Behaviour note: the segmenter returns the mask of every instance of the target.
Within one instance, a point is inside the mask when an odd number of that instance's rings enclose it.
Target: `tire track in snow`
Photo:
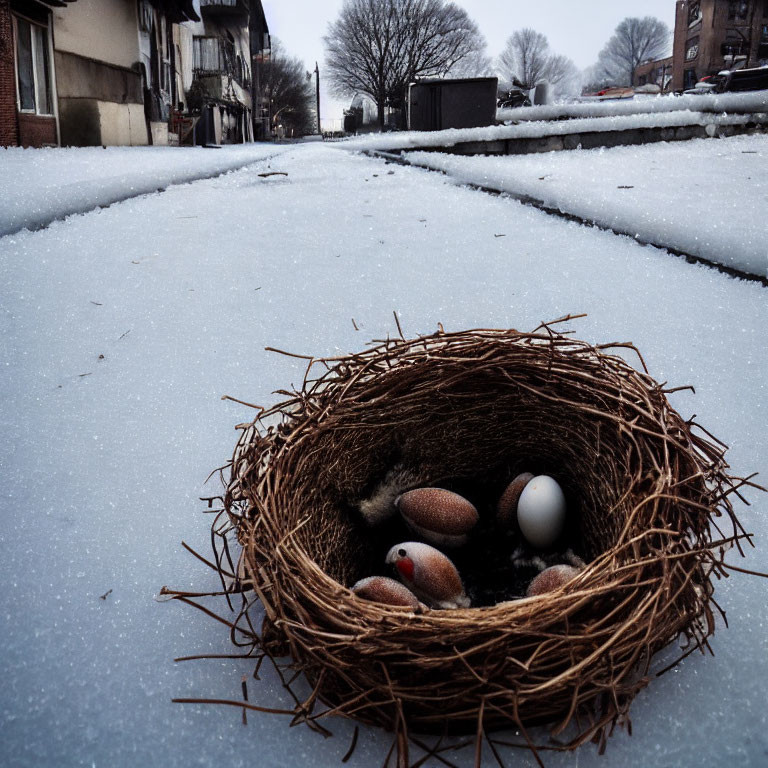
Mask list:
[[[171,187],[219,177],[237,171],[269,161],[289,151],[285,149],[267,156],[256,159],[242,160],[231,162],[214,170],[188,174],[182,173],[158,184],[157,180],[142,183],[133,181],[131,186],[123,192],[117,193],[106,192],[84,193],[85,199],[76,203],[60,205],[54,212],[44,211],[29,211],[20,222],[13,222],[4,227],[0,220],[0,238],[17,234],[26,231],[33,232],[43,230],[56,221],[62,221],[71,216],[85,214],[143,196],[162,193]]]

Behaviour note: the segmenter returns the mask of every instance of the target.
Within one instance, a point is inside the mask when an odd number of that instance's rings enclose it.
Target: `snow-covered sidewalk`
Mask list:
[[[246,675],[251,704],[281,707],[291,702],[264,664],[261,681],[252,680],[253,660],[221,659],[173,664],[174,656],[234,653],[226,628],[187,607],[152,600],[162,584],[202,591],[218,588],[215,576],[181,547],[181,540],[206,553],[210,521],[198,497],[220,491],[217,481],[201,486],[210,471],[228,460],[238,436],[233,425],[253,419],[252,409],[220,398],[224,394],[264,405],[275,401],[274,390],[301,384],[306,362],[266,352],[265,346],[321,356],[362,349],[369,340],[396,332],[391,313],[396,311],[407,334],[478,327],[530,329],[568,313],[589,313],[570,325],[577,336],[595,343],[634,340],[656,379],[697,388],[672,395],[673,405],[732,446],[728,456],[735,473],[768,472],[765,330],[768,325],[767,289],[684,261],[632,240],[546,215],[512,200],[480,194],[436,174],[383,162],[318,143],[288,147],[280,156],[216,178],[180,185],[0,239],[0,403],[2,490],[0,497],[0,670],[0,741],[4,763],[14,768],[90,766],[337,766],[348,748],[354,723],[329,723],[338,738],[326,739],[277,717],[250,712],[244,729],[238,709],[172,704],[171,697],[239,698]],[[716,586],[715,598],[729,615],[712,639],[715,658],[692,655],[677,670],[652,681],[632,706],[633,736],[617,731],[602,758],[591,744],[572,754],[546,753],[548,766],[707,765],[761,765],[768,750],[768,715],[764,706],[768,677],[768,608],[763,581],[738,574]],[[731,563],[768,571],[768,496],[749,491],[739,516],[758,546],[744,562],[732,552]],[[392,735],[362,727],[349,767],[381,765]],[[133,171],[156,181],[154,154],[133,151]],[[514,751],[504,755],[510,765],[535,766],[534,757]],[[705,211],[720,200],[708,184],[698,204]],[[662,654],[660,665],[679,655],[673,647]],[[462,753],[449,759],[471,765],[473,756]],[[51,197],[40,189],[41,210]]]
[[[3,200],[0,206],[0,236],[26,228],[36,229],[69,215],[83,213],[140,195],[159,191],[171,184],[185,183],[231,171],[285,151],[287,146],[265,143],[210,148],[194,147],[65,148],[43,149],[0,148],[0,176],[2,180]]]
[[[476,184],[538,201],[544,205],[655,244],[666,247],[762,277],[768,277],[768,239],[765,232],[768,219],[768,135],[755,135],[716,140],[702,139],[676,143],[503,157],[468,157],[422,152],[407,152],[404,157],[410,163],[445,172],[458,182]]]

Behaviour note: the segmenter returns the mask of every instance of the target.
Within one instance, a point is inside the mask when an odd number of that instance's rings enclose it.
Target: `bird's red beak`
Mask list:
[[[400,574],[405,578],[409,580],[413,580],[414,568],[414,563],[410,558],[406,557],[396,561],[396,566]]]

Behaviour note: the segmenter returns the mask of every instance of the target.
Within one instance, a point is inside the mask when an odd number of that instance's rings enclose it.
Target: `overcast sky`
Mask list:
[[[671,30],[674,26],[675,0],[645,0],[641,2],[626,0],[593,0],[587,3],[574,0],[533,0],[526,2],[511,0],[455,0],[476,21],[488,44],[487,54],[494,58],[500,53],[506,40],[515,30],[530,27],[546,35],[553,51],[571,58],[581,70],[595,63],[599,51],[611,36],[618,23],[627,16],[655,16],[667,24]],[[336,19],[344,0],[262,0],[270,32],[282,41],[288,53],[303,60],[308,70],[314,70],[315,61],[319,63],[321,84],[321,115],[324,122],[342,117],[342,109],[349,105],[330,98],[324,85],[324,48],[322,39],[330,22]]]

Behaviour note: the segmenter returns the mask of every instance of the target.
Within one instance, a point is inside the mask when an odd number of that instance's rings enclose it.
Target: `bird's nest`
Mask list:
[[[633,697],[649,682],[652,655],[673,641],[683,638],[689,651],[705,648],[715,626],[712,578],[725,573],[724,552],[748,539],[734,514],[731,499],[748,480],[729,476],[723,445],[670,407],[667,389],[649,376],[638,351],[630,344],[595,346],[571,338],[551,322],[528,334],[512,330],[479,330],[386,340],[356,355],[310,361],[303,386],[244,426],[234,454],[222,512],[213,527],[222,542],[233,529],[244,550],[239,570],[227,547],[218,546],[217,568],[234,576],[234,589],[243,595],[242,611],[232,624],[232,638],[257,656],[286,657],[309,684],[310,696],[295,696],[294,719],[317,727],[323,715],[340,715],[395,731],[396,750],[407,766],[408,743],[422,744],[416,734],[474,733],[478,747],[489,732],[512,728],[528,742],[530,726],[547,724],[563,749],[604,738],[616,723],[624,722]],[[490,497],[515,473],[530,469],[558,476],[568,498],[572,542],[588,565],[570,583],[550,594],[461,609],[416,611],[360,599],[348,589],[357,580],[383,570],[384,553],[395,541],[361,523],[357,507],[394,465],[410,468],[425,485],[473,486]],[[512,545],[492,533],[484,539],[489,549]],[[252,603],[263,605],[264,626],[254,626]]]

